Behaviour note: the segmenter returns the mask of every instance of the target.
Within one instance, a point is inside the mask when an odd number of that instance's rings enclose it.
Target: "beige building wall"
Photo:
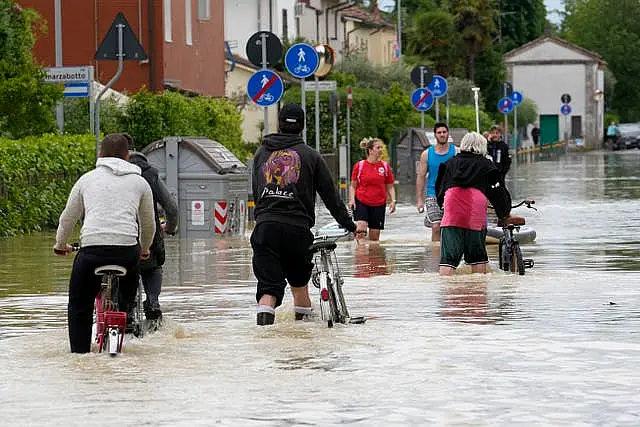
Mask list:
[[[345,21],[346,39],[348,40],[349,54],[363,53],[366,54],[368,60],[376,65],[390,65],[393,61],[393,46],[396,36],[394,27],[384,27],[378,29],[363,25],[351,20]]]

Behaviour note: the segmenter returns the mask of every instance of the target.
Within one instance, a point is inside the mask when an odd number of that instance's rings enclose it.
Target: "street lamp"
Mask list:
[[[480,91],[480,88],[476,87],[472,87],[472,89],[471,89],[474,93],[475,112],[476,116],[476,129],[478,133],[480,133],[480,129],[479,110],[479,96],[478,92]]]

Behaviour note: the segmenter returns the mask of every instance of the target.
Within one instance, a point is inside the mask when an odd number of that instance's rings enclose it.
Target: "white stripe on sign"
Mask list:
[[[89,97],[89,83],[64,83],[64,97]]]

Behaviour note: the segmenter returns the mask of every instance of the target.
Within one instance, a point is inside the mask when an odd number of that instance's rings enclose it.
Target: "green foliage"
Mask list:
[[[0,0],[0,135],[15,137],[39,134],[53,130],[55,125],[51,111],[57,100],[62,97],[62,89],[57,85],[47,84],[43,82],[44,75],[41,67],[34,62],[31,52],[35,39],[34,29],[38,32],[38,14],[31,10],[23,10],[12,1],[6,0]]]
[[[476,120],[475,107],[451,105],[450,109],[449,128],[464,128],[470,131],[476,131]],[[484,129],[488,129],[492,123],[491,117],[483,111],[479,111],[480,127],[481,131]]]
[[[496,17],[498,23],[499,39],[501,39],[501,51],[506,52],[512,50],[522,45],[539,37],[544,33],[546,22],[546,11],[544,0],[521,0],[517,1],[501,1],[500,15]]]
[[[245,159],[249,153],[248,148],[242,141],[241,116],[233,103],[227,100],[208,97],[196,97],[188,98],[175,92],[168,92],[158,95],[143,90],[131,97],[120,118],[120,129],[133,137],[137,148],[140,149],[153,142],[168,136],[203,136],[217,141],[224,145],[240,159]]]
[[[402,64],[396,63],[386,66],[377,66],[373,64],[365,57],[361,55],[349,55],[336,65],[333,73],[328,77],[333,79],[334,74],[339,73],[339,76],[346,75],[355,76],[358,86],[362,88],[368,88],[384,92],[390,89],[392,83],[397,83],[402,88],[406,90],[413,88],[413,84],[410,79],[410,73],[411,69]]]
[[[599,53],[608,64],[616,79],[616,83],[612,102],[607,106],[613,108],[620,116],[623,121],[640,121],[640,81],[638,77],[640,73],[640,22],[637,18],[640,14],[640,3],[636,0],[582,0],[565,2],[565,15],[563,23],[563,34],[568,40],[588,49]]]
[[[393,83],[388,93],[385,93],[381,98],[382,115],[378,118],[378,136],[388,144],[392,139],[393,133],[398,126],[398,124],[402,124],[406,123],[411,113],[414,109],[407,93],[396,83]]]
[[[65,134],[81,134],[90,133],[89,98],[65,98],[63,102],[64,104],[64,128]],[[120,124],[121,124],[124,107],[112,98],[106,98],[101,100],[100,105],[100,129],[102,134],[107,134],[121,132]]]
[[[448,85],[447,95],[448,95],[450,104],[473,106],[475,107],[474,95],[472,89],[475,86],[474,83],[468,80],[467,80],[454,77],[447,79]],[[480,90],[479,97],[479,105],[482,106],[483,93]]]
[[[2,226],[0,235],[10,235],[21,232],[28,232],[54,228],[62,211],[71,188],[79,176],[92,169],[95,162],[95,143],[92,135],[72,136],[59,136],[51,134],[38,137],[29,137],[19,140],[0,139],[0,222]]]
[[[538,108],[535,102],[528,98],[524,98],[521,104],[517,108],[517,112],[518,124],[519,128],[524,128],[530,124],[536,123],[538,119]]]

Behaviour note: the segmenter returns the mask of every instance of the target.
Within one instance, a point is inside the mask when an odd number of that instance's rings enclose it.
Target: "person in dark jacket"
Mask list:
[[[256,224],[251,236],[251,243],[253,250],[253,271],[258,281],[256,297],[257,303],[257,325],[273,325],[275,318],[275,308],[281,305],[287,281],[292,289],[296,319],[300,320],[311,313],[311,304],[307,286],[312,270],[312,259],[309,249],[314,240],[311,230],[315,223],[315,200],[318,193],[331,214],[341,226],[351,232],[356,232],[356,226],[339,196],[326,163],[319,153],[306,145],[300,135],[303,130],[305,122],[304,112],[297,104],[284,105],[279,114],[279,133],[266,135],[254,156],[252,178],[255,207],[254,213]]]
[[[436,185],[437,199],[440,206],[444,206],[444,213],[442,221],[440,275],[453,275],[463,255],[465,262],[471,265],[473,273],[485,273],[488,260],[485,243],[485,235],[488,201],[492,205],[499,219],[505,218],[510,215],[511,205],[511,198],[500,173],[494,164],[487,157],[487,141],[480,133],[472,132],[465,135],[461,142],[459,154],[440,165]]]
[[[490,135],[487,145],[487,151],[504,180],[511,166],[511,158],[509,154],[509,146],[504,142],[500,126],[495,124],[491,128]]]
[[[161,292],[163,273],[162,267],[165,261],[165,250],[163,234],[175,234],[178,223],[178,208],[175,200],[158,174],[157,169],[150,165],[147,158],[141,153],[134,151],[130,153],[129,161],[141,169],[143,178],[148,182],[152,190],[156,225],[156,230],[150,250],[151,256],[146,260],[140,261],[140,272],[146,296],[143,304],[145,316],[148,320],[159,320],[163,316],[159,302],[159,296]],[[158,209],[158,205],[163,209],[167,220],[161,224]],[[132,139],[127,135],[130,141],[130,148],[133,148]]]

